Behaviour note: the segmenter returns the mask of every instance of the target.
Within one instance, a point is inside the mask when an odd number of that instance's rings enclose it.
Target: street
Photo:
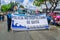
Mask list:
[[[56,24],[59,24],[60,26],[60,5],[60,0],[1,0],[0,5],[0,40],[60,40],[60,27],[59,25],[59,27],[56,27]],[[12,20],[12,29],[16,29],[14,28],[18,29],[21,28],[25,29],[25,31],[21,30],[23,31],[14,31],[12,30],[8,32],[7,27],[7,18],[8,20],[9,25],[8,23],[9,26],[11,23],[11,18]],[[33,29],[36,28],[37,29],[38,27],[39,30],[33,30],[35,31],[31,30],[29,31],[27,30],[26,32],[26,29],[31,29],[29,28]],[[40,28],[44,28],[44,27],[47,29],[39,29]],[[48,30],[48,23],[50,27],[49,28]]]
[[[7,22],[5,20],[4,22],[0,22],[0,40],[60,40],[60,30],[56,29],[58,30],[50,30],[52,31],[47,30],[43,30],[31,31],[25,31],[15,32],[11,32],[13,31],[9,32],[7,30]]]

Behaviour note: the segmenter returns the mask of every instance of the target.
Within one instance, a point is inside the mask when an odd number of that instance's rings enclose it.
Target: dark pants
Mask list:
[[[4,14],[2,17],[2,21],[4,21]]]
[[[8,18],[7,16],[7,18],[8,30],[9,32],[11,29],[11,18]]]
[[[56,23],[54,19],[53,20],[54,23],[52,24],[56,26]]]
[[[0,15],[0,21],[4,21],[4,15]]]
[[[0,22],[1,20],[1,14],[0,16]]]
[[[50,24],[50,21],[52,20],[48,20],[48,24]]]

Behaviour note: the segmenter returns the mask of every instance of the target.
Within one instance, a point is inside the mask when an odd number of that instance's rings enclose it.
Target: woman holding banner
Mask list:
[[[8,29],[8,33],[11,29],[11,13],[9,11],[7,15],[7,19]]]
[[[11,14],[12,12],[8,12],[7,17],[8,29],[8,33],[11,29]],[[22,13],[21,12],[21,10],[19,10],[17,5],[14,5],[13,7],[13,13],[16,14]]]
[[[8,10],[7,18],[7,22],[8,28],[8,32],[11,31],[11,13],[13,12],[9,11]],[[12,7],[14,14],[17,10],[17,6],[15,5],[14,4],[13,9]]]

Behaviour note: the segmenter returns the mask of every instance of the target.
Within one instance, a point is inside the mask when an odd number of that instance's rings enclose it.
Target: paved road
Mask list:
[[[7,22],[6,21],[4,22],[0,22],[0,40],[60,40],[60,30],[56,29],[58,30],[49,31],[47,30],[43,30],[33,31],[28,31],[30,32],[26,31],[16,32],[7,32]]]

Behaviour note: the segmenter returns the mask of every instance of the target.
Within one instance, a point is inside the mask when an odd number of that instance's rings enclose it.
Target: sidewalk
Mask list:
[[[1,22],[0,25],[0,40],[60,40],[60,29],[58,27],[58,30],[54,30],[50,31],[48,30],[44,30],[32,31],[28,31],[16,32],[7,32],[7,22],[5,21],[3,22]]]

